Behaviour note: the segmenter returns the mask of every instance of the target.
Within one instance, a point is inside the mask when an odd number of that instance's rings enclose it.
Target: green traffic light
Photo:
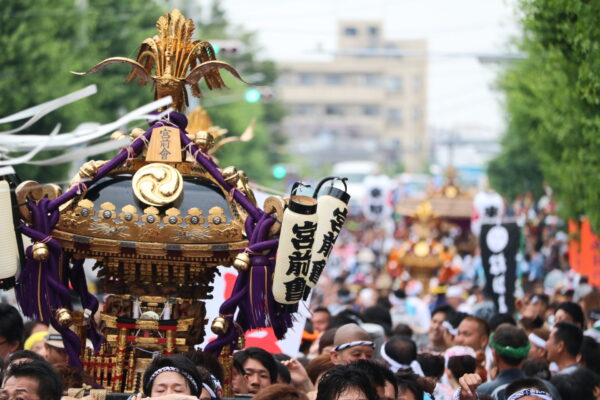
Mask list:
[[[213,43],[212,45],[215,55],[218,55],[220,53],[221,47],[217,44]]]
[[[245,98],[246,102],[251,103],[256,103],[261,100],[261,95],[260,91],[254,88],[251,88],[245,91]]]
[[[275,165],[272,170],[273,177],[277,179],[282,179],[286,177],[287,173],[286,167],[282,165]]]

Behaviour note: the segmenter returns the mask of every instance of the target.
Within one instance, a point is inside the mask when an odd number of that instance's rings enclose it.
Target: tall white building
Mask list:
[[[386,168],[394,169],[400,164],[410,171],[419,171],[425,169],[429,151],[426,124],[427,65],[425,40],[391,40],[384,38],[381,23],[374,21],[343,21],[338,24],[338,49],[332,59],[326,62],[286,62],[279,65],[280,74],[279,91],[283,103],[288,106],[289,114],[284,121],[284,129],[288,137],[290,149],[310,162],[314,166],[326,166],[337,161],[360,160],[379,161]]]

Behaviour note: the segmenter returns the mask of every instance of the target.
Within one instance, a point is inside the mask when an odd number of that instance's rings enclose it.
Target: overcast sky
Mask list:
[[[475,57],[440,57],[442,53],[458,54],[471,53],[484,53],[505,54],[509,49],[508,42],[518,31],[513,0],[371,0],[365,1],[315,0],[223,0],[222,3],[232,22],[258,32],[259,41],[265,50],[263,56],[278,60],[307,60],[317,58],[316,49],[321,48],[327,51],[335,50],[337,21],[344,19],[361,19],[380,20],[384,22],[383,35],[390,39],[426,38],[432,55],[429,61],[428,120],[430,127],[441,129],[473,127],[484,128],[488,134],[498,134],[503,128],[503,118],[499,104],[500,96],[492,88],[498,65],[481,64]],[[203,9],[208,8],[209,0],[202,0]]]

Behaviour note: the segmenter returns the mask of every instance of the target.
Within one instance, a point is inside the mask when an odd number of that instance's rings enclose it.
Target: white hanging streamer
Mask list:
[[[148,120],[157,120],[162,118],[173,110],[170,108],[156,115],[149,115],[148,113],[172,103],[172,98],[169,96],[155,101],[138,108],[126,114],[114,122],[89,129],[76,130],[75,132],[58,135],[57,127],[52,133],[53,139],[46,135],[30,135],[8,136],[2,138],[4,150],[15,151],[31,149],[31,146],[35,146],[33,150],[23,156],[15,158],[9,158],[5,156],[6,160],[0,160],[0,166],[21,164],[28,162],[41,150],[62,149],[91,141],[112,132],[121,126],[133,121],[141,119]]]
[[[42,118],[42,117],[59,108],[94,94],[98,91],[96,85],[91,85],[79,90],[64,96],[18,112],[7,117],[0,119],[0,124],[12,122],[30,117],[32,117],[26,123],[15,129],[4,131],[0,131],[0,134],[9,135],[26,129]]]

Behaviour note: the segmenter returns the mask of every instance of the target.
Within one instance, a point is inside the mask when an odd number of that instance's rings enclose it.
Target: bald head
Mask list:
[[[371,359],[373,355],[373,350],[374,346],[369,333],[355,324],[351,323],[339,327],[334,338],[334,348],[330,353],[333,364],[338,365],[342,365],[362,359]]]
[[[371,341],[371,338],[368,332],[363,329],[356,324],[351,323],[342,326],[338,328],[335,334],[334,339],[334,347],[336,347],[348,343],[358,341]]]

